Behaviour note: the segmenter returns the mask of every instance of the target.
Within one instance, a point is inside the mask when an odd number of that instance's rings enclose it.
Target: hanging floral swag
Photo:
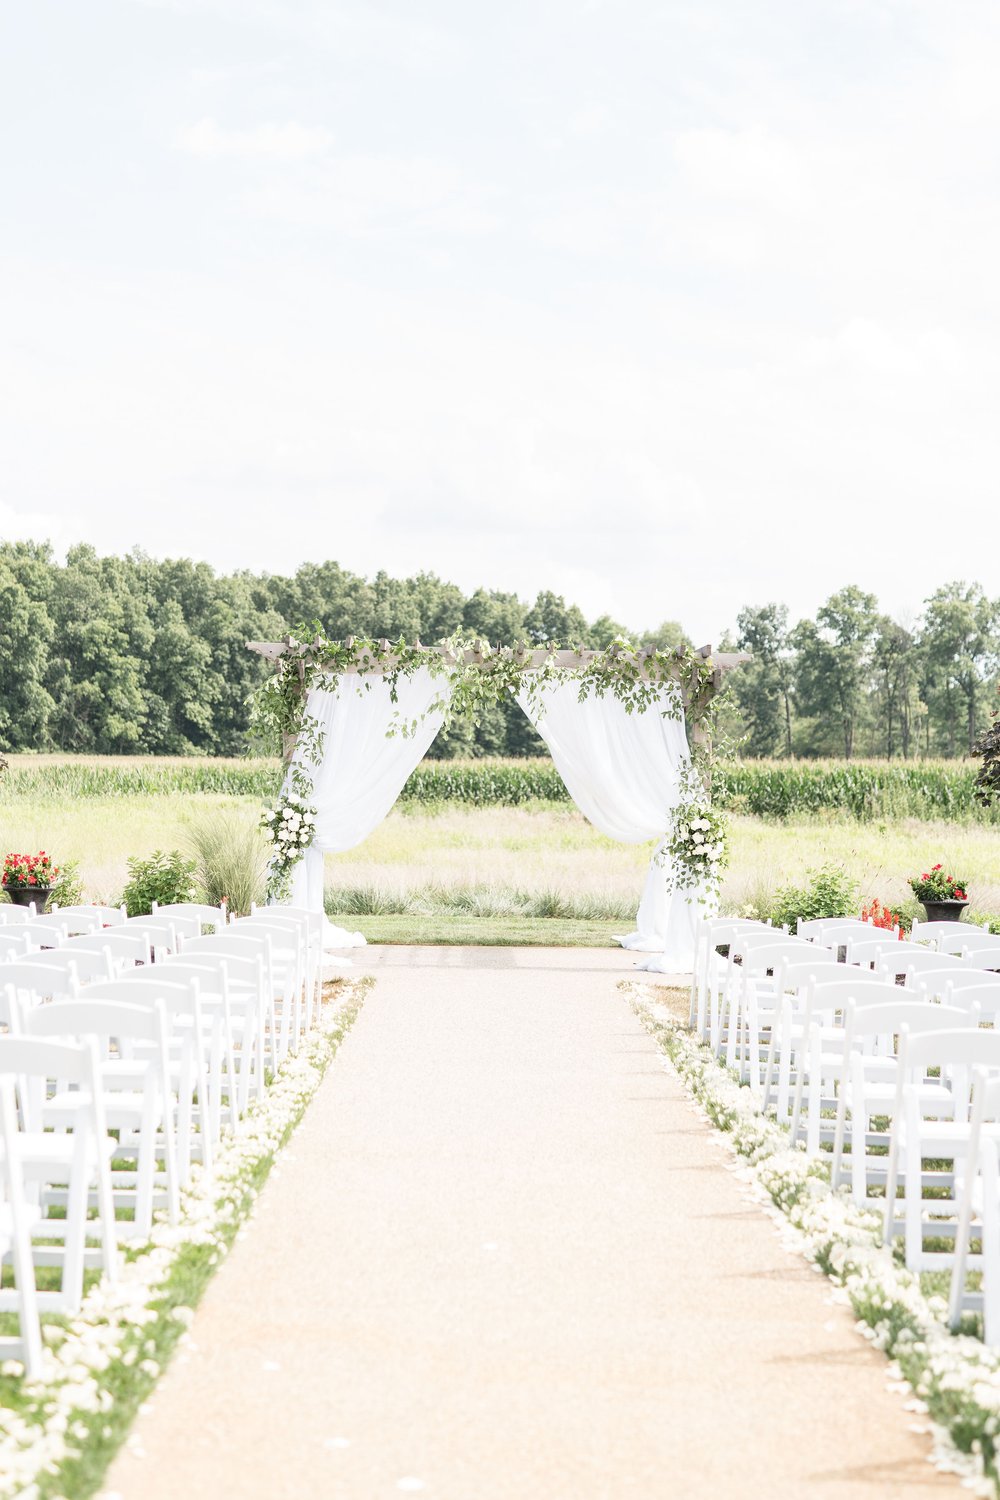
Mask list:
[[[670,827],[657,859],[666,868],[668,889],[686,892],[688,903],[715,907],[719,900],[722,873],[728,862],[728,825],[725,817],[711,802],[705,787],[692,766],[684,778],[684,795],[672,812]]]
[[[286,902],[290,896],[292,871],[315,837],[316,811],[301,793],[289,786],[273,806],[265,809],[260,819],[265,840],[271,845],[267,874],[267,896],[271,902]]]

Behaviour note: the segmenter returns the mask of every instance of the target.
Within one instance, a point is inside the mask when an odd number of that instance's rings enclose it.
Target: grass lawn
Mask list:
[[[484,917],[444,913],[440,914],[398,914],[373,916],[333,915],[331,920],[342,927],[362,932],[370,944],[418,944],[427,945],[597,947],[612,946],[612,933],[630,930],[629,923],[522,917]]]

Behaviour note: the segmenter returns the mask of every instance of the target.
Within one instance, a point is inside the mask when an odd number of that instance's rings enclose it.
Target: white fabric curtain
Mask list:
[[[447,679],[422,669],[397,681],[397,701],[393,704],[386,679],[378,674],[344,674],[333,691],[313,690],[307,696],[306,713],[318,721],[324,733],[322,763],[315,767],[299,749],[292,760],[305,771],[313,784],[311,800],[317,811],[315,841],[293,871],[292,904],[323,911],[324,854],[346,851],[364,840],[388,814],[412,771],[423,757],[444,720],[441,712],[428,713],[431,704],[451,692]],[[352,946],[365,940],[359,935],[328,926],[327,947]],[[416,724],[415,732],[405,736],[398,730],[390,737],[386,734],[396,718],[408,725]]]
[[[578,685],[567,683],[541,689],[534,701],[523,691],[517,699],[545,742],[573,800],[599,831],[618,841],[638,844],[664,835],[672,809],[679,799],[681,770],[690,757],[684,719],[664,717],[670,690],[665,688],[662,702],[630,715],[612,693],[602,697],[591,693],[580,702]],[[658,956],[648,965],[666,972],[690,972],[693,966],[695,925],[706,909],[688,901],[686,892],[669,891],[667,868],[654,856],[648,872],[633,933],[617,938],[622,946]]]

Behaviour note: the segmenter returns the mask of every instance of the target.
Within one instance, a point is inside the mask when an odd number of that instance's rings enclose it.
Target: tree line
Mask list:
[[[227,575],[187,559],[156,560],[138,552],[102,558],[89,544],[72,547],[62,563],[44,542],[0,543],[0,749],[117,754],[241,754],[247,746],[247,697],[269,668],[244,645],[249,639],[276,639],[307,622],[318,622],[329,636],[365,635],[433,642],[458,633],[500,642],[603,647],[622,634],[649,646],[674,647],[688,643],[680,623],[665,620],[656,630],[634,633],[607,615],[591,621],[557,594],[545,590],[529,605],[511,593],[481,588],[469,594],[427,572],[401,580],[382,572],[367,580],[331,562],[303,564],[291,577],[238,571]],[[732,728],[752,755],[964,755],[988,719],[1000,667],[1000,607],[976,585],[952,584],[936,591],[911,630],[880,614],[875,597],[851,586],[833,595],[812,619],[789,626],[787,609],[778,603],[744,608],[720,647],[752,651],[754,661],[733,675]],[[456,723],[434,746],[435,755],[536,755],[542,745],[516,704],[493,709],[479,727]]]

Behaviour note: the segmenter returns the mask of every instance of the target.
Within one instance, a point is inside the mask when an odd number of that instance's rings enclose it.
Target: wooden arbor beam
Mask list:
[[[518,658],[527,669],[541,667],[550,662],[560,668],[567,669],[586,665],[605,653],[594,649],[563,649],[552,651],[542,648],[530,649],[526,647],[518,651]],[[750,660],[746,653],[713,651],[712,646],[704,646],[697,649],[694,654],[711,663],[720,682],[722,674]],[[278,642],[246,642],[247,648],[273,662],[277,662],[292,649],[288,639]],[[435,652],[450,661],[486,664],[490,658],[478,650],[468,649],[456,654],[443,645],[423,648]],[[391,654],[389,641],[383,640],[378,643],[385,654],[382,659],[390,668],[398,659]],[[648,648],[637,653],[639,662],[656,654],[656,648]],[[350,649],[354,644],[354,637],[346,637],[344,644]],[[359,671],[353,663],[344,669],[348,674]],[[677,651],[678,669],[684,653]]]
[[[682,685],[682,697],[693,748],[707,745],[711,737],[702,722],[702,716],[712,698],[720,691],[725,674],[752,659],[748,654],[739,652],[715,652],[710,644],[695,649],[694,655],[712,666],[712,676],[693,699]],[[549,663],[565,670],[588,665],[604,652],[589,648],[550,650],[524,647],[517,651],[518,660],[528,670],[540,668]],[[250,641],[246,643],[248,649],[275,663],[298,647],[292,647],[290,636],[279,642]],[[457,654],[444,645],[424,648],[437,653],[447,661],[486,665],[491,659],[479,649],[466,649]],[[391,643],[384,638],[377,643],[383,654],[380,661],[390,668],[399,660],[391,652]],[[294,749],[295,736],[285,736],[284,757],[288,762]],[[639,662],[656,654],[656,648],[647,648],[637,653]],[[361,668],[353,662],[342,671],[348,675],[357,674]],[[304,661],[299,657],[300,690],[304,691]],[[685,651],[676,651],[678,680]],[[355,637],[347,637],[343,644],[349,649],[355,645]],[[361,666],[370,658],[361,657]]]

